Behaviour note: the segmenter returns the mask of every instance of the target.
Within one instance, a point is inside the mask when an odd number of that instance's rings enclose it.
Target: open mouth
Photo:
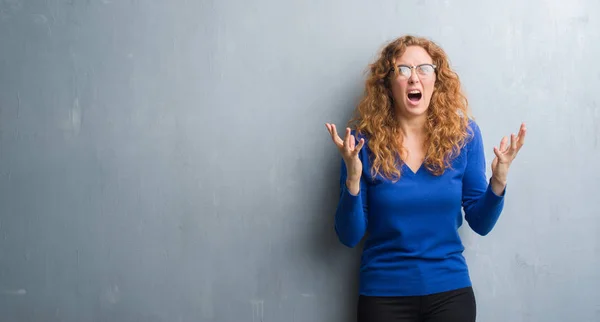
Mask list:
[[[413,90],[408,93],[408,99],[412,102],[419,102],[422,97],[422,93],[418,90]]]

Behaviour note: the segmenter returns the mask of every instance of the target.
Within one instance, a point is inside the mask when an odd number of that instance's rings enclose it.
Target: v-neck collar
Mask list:
[[[407,171],[414,176],[418,174],[421,170],[422,169],[425,162],[424,160],[419,166],[416,171],[415,171],[408,166],[405,162],[402,162],[402,166],[403,166],[405,170],[409,170]]]

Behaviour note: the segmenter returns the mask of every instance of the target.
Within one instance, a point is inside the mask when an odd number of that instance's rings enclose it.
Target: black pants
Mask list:
[[[430,295],[422,296],[388,297],[375,297],[360,295],[358,301],[358,322],[472,322],[476,321],[476,302],[472,287],[468,287],[455,290]]]

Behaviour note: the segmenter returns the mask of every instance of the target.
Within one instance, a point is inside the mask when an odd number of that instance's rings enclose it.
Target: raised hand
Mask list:
[[[511,164],[524,144],[527,129],[524,123],[522,123],[518,134],[519,135],[511,134],[509,145],[507,137],[503,137],[499,147],[494,147],[494,152],[496,156],[492,163],[492,180],[497,185],[502,187],[499,191],[502,191],[507,181],[508,171]]]
[[[358,155],[365,142],[363,138],[361,138],[357,145],[356,140],[352,134],[350,128],[346,128],[346,132],[343,141],[340,137],[337,132],[335,124],[326,123],[326,126],[330,134],[333,141],[340,152],[348,170],[348,181],[359,181],[362,170],[362,163],[359,158]]]

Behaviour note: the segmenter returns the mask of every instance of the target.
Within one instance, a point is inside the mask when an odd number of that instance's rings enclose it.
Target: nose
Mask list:
[[[414,84],[419,82],[419,79],[415,69],[413,69],[411,75],[408,80],[409,80],[409,83]]]

